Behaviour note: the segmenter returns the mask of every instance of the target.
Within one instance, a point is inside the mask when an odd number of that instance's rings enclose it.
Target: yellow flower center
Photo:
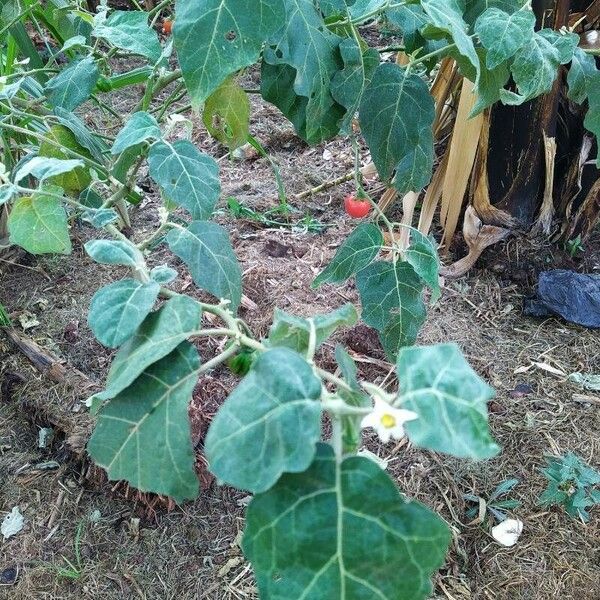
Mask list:
[[[382,425],[386,428],[392,428],[396,426],[396,418],[392,415],[387,413],[382,415],[380,421]]]

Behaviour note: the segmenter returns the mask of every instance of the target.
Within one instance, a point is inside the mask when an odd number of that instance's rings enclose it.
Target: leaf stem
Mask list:
[[[226,361],[237,353],[239,349],[239,344],[234,343],[222,352],[203,364],[201,366],[197,374],[201,374],[209,371]]]

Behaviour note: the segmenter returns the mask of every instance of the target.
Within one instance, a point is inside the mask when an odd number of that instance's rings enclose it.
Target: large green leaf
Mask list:
[[[458,52],[468,60],[477,69],[479,69],[479,61],[476,52],[472,36],[469,32],[469,28],[463,17],[465,7],[464,0],[421,0],[421,6],[430,18],[430,22],[435,30],[446,33],[457,48]],[[427,29],[432,29],[428,25]]]
[[[272,489],[256,496],[249,505],[243,544],[244,552],[253,565],[261,597],[270,600],[423,600],[432,592],[430,577],[442,564],[451,537],[449,529],[442,519],[420,503],[405,501],[388,475],[371,460],[363,457],[351,457],[338,464],[330,447],[320,443],[316,459],[305,473],[284,475]]]
[[[411,265],[406,262],[393,262],[376,261],[358,273],[356,281],[363,309],[361,316],[363,321],[377,330],[384,349],[388,357],[395,358],[399,349],[404,346],[413,344],[426,317],[426,311],[422,296],[423,284]]]
[[[301,353],[305,353],[309,345],[310,331],[314,330],[316,349],[329,338],[336,329],[354,325],[358,319],[358,315],[353,304],[346,304],[341,307],[327,314],[304,318],[289,314],[276,308],[273,319],[273,323],[270,329],[268,339],[268,345],[272,347],[282,346],[287,347]]]
[[[302,472],[309,466],[315,454],[315,445],[320,437],[321,421],[321,381],[314,376],[312,369],[300,355],[286,348],[278,348],[266,352],[259,357],[248,374],[231,394],[216,415],[206,436],[205,449],[211,470],[222,482],[256,493],[269,489],[284,472]]]
[[[97,23],[92,33],[96,37],[103,38],[116,47],[144,57],[155,63],[159,61],[162,50],[156,31],[148,25],[148,13],[141,11],[114,11],[105,21]]]
[[[502,94],[502,101],[507,104],[520,104],[550,91],[557,76],[559,66],[571,61],[579,39],[577,34],[556,32],[550,29],[543,29],[532,36],[524,46],[517,51],[511,66],[512,75],[519,93],[511,92],[504,90]]]
[[[335,101],[346,109],[346,114],[342,122],[341,129],[348,132],[353,118],[358,110],[363,91],[370,81],[373,74],[380,62],[379,52],[375,48],[362,49],[353,38],[346,38],[340,42],[339,48],[344,64],[344,68],[336,73],[331,82],[331,94]]]
[[[194,219],[206,219],[210,218],[220,194],[220,183],[218,175],[218,165],[211,157],[202,153],[190,142],[186,140],[179,140],[172,143],[161,141],[156,142],[151,146],[148,157],[149,172],[151,177],[161,186],[167,198],[188,211]]]
[[[86,251],[91,258],[95,261],[102,264],[111,264],[127,266],[136,269],[145,264],[144,258],[141,252],[133,245],[124,241],[100,239],[88,241],[84,246]]]
[[[516,11],[520,10],[529,0],[464,0],[465,11],[464,12],[464,19],[469,25],[473,25],[481,14],[490,8],[497,8],[509,14],[512,14]]]
[[[532,11],[525,10],[515,12],[511,15],[497,8],[489,8],[476,20],[475,31],[478,35],[483,46],[488,50],[487,54],[486,65],[488,69],[493,69],[511,57],[530,40],[533,34],[536,19]]]
[[[60,107],[70,112],[89,98],[95,86],[100,74],[94,59],[90,56],[82,59],[75,60],[62,70],[46,84],[45,90],[48,97],[48,100],[53,107]]]
[[[434,346],[405,348],[400,351],[397,362],[397,371],[400,383],[400,398],[403,408],[416,412],[420,417],[404,425],[411,441],[419,446],[465,458],[482,459],[496,455],[499,449],[489,433],[486,402],[494,396],[494,390],[475,373],[464,357],[456,344],[439,344]]]
[[[360,122],[362,131],[371,151],[373,160],[382,179],[389,181],[395,173],[393,184],[400,193],[421,190],[430,181],[434,157],[432,128],[434,116],[434,102],[424,81],[417,75],[394,64],[384,63],[377,68],[370,83],[364,91],[360,107]]]
[[[271,65],[263,61],[261,72],[261,92],[264,99],[278,107],[281,111],[293,125],[298,135],[310,143],[316,143],[334,136],[338,133],[345,115],[344,107],[335,103],[328,112],[321,114],[314,112],[308,115],[307,110],[309,102],[307,98],[296,93],[294,87],[298,72],[292,67],[285,65]]]
[[[132,336],[152,309],[160,291],[160,285],[155,282],[143,283],[133,279],[126,279],[112,283],[98,290],[92,298],[88,316],[88,323],[96,338],[107,347],[114,348],[119,346]]]
[[[581,105],[588,96],[592,80],[598,72],[596,65],[595,57],[587,53],[580,48],[576,48],[573,57],[567,78],[568,86],[568,95],[571,100]]]
[[[264,98],[273,103],[291,120],[300,136],[310,143],[317,143],[336,134],[345,111],[333,98],[330,88],[332,77],[342,66],[338,47],[341,39],[327,28],[320,13],[312,0],[284,0],[285,14],[280,30],[271,38],[263,53],[262,92]]]
[[[106,389],[97,395],[97,399],[108,399],[113,398],[125,389],[148,367],[168,354],[200,328],[201,310],[199,303],[187,296],[177,296],[167,301],[159,310],[147,316],[133,337],[128,340],[120,349],[113,360],[106,382]]]
[[[48,181],[52,182],[56,178],[68,173],[72,172],[79,168],[84,164],[81,160],[75,159],[70,159],[50,158],[43,156],[35,156],[23,163],[17,170],[14,175],[14,182],[19,183],[26,177],[31,175],[36,178],[41,182]],[[61,187],[57,183],[55,187]]]
[[[111,149],[111,154],[115,155],[119,154],[125,150],[151,139],[156,140],[160,139],[162,135],[159,125],[155,118],[147,112],[137,112],[132,115],[118,134]]]
[[[372,223],[361,223],[348,237],[339,248],[331,262],[313,281],[312,287],[316,288],[324,283],[339,283],[345,281],[372,262],[379,252],[383,243],[383,236],[379,227]]]
[[[231,149],[239,148],[247,141],[249,130],[250,104],[246,93],[233,78],[228,78],[206,101],[203,114],[203,122],[210,134]]]
[[[480,59],[480,64],[479,79],[474,69],[464,69],[461,63],[461,71],[472,81],[478,81],[474,92],[477,96],[476,102],[469,116],[471,117],[480,113],[500,100],[504,92],[504,87],[508,82],[510,78],[510,72],[507,63],[502,63],[493,69],[489,69],[485,66],[486,62],[487,51],[483,48],[477,48],[477,53]]]
[[[173,253],[180,257],[187,265],[194,281],[199,287],[218,297],[230,300],[231,310],[236,311],[240,303],[242,291],[241,272],[237,259],[231,247],[227,231],[219,225],[211,222],[199,221],[194,221],[186,229],[180,228],[171,230],[167,236],[167,242]]]
[[[11,242],[23,248],[32,254],[41,254],[52,253],[69,254],[72,250],[70,239],[66,212],[59,198],[46,194],[43,189],[29,197],[22,197],[16,200],[11,208],[8,220],[8,229]],[[54,194],[63,193],[60,188],[51,187],[46,190]]]
[[[101,409],[95,430],[87,446],[90,455],[98,465],[106,469],[110,480],[126,480],[139,490],[167,495],[178,501],[194,498],[198,495],[198,482],[194,467],[195,458],[192,446],[188,408],[191,395],[196,384],[200,363],[196,349],[191,344],[184,342],[166,356],[146,369],[136,380]]]
[[[104,140],[94,131],[89,128],[83,120],[73,113],[66,110],[60,107],[56,107],[54,111],[56,118],[60,125],[69,130],[73,135],[74,141],[77,145],[76,147],[72,140],[67,147],[95,160],[100,163],[104,163],[104,158],[108,148]]]
[[[419,4],[408,4],[397,6],[387,10],[385,14],[390,23],[400,29],[405,48],[409,54],[421,48],[421,54],[426,54],[433,51],[438,48],[442,47],[445,42],[437,40],[426,40],[421,33],[426,26],[431,23],[430,18]]]
[[[176,19],[174,27],[174,42],[186,84],[192,98],[192,103],[198,108],[219,86],[230,75],[256,62],[260,54],[263,42],[276,31],[282,23],[284,11],[282,0],[177,0],[175,6]]]
[[[432,301],[434,302],[440,297],[441,293],[439,282],[439,277],[440,261],[435,247],[430,239],[416,230],[411,230],[411,242],[404,256],[405,260],[412,266],[414,270],[421,279],[432,290]]]
[[[589,108],[584,121],[584,125],[586,129],[594,134],[598,140],[600,137],[600,71],[593,74],[589,81],[587,94],[588,96]],[[597,165],[600,166],[600,153],[597,154]]]

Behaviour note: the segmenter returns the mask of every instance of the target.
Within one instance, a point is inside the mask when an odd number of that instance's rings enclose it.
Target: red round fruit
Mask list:
[[[162,32],[167,35],[170,35],[172,31],[173,22],[172,20],[167,18],[163,21]]]
[[[350,216],[354,218],[362,218],[368,215],[371,209],[371,205],[369,201],[356,198],[356,197],[350,194],[345,197],[344,201],[344,205],[346,213]]]

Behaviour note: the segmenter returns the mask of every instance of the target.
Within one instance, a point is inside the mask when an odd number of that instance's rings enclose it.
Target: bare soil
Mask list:
[[[596,600],[600,597],[600,512],[595,510],[588,525],[572,519],[560,508],[541,509],[536,502],[545,485],[540,470],[545,456],[576,452],[597,469],[600,465],[600,396],[577,388],[565,375],[575,371],[600,373],[600,334],[554,319],[538,321],[522,316],[523,297],[531,293],[538,271],[558,265],[597,273],[600,268],[600,234],[587,243],[581,260],[574,260],[553,244],[514,239],[486,251],[477,267],[464,279],[445,283],[441,300],[431,309],[418,343],[457,341],[475,369],[498,391],[490,407],[491,428],[503,451],[496,459],[476,464],[413,448],[405,439],[394,448],[368,439],[368,448],[390,462],[388,468],[402,491],[439,511],[452,527],[454,538],[446,563],[435,577],[435,599]],[[148,500],[105,481],[84,459],[69,455],[59,431],[49,450],[37,449],[38,432],[54,408],[69,411],[75,421],[84,410],[85,391],[51,383],[0,335],[0,518],[17,504],[26,518],[25,530],[0,544],[0,597],[17,600],[116,598],[241,600],[257,598],[252,573],[239,548],[246,495],[215,484],[205,472],[200,499],[169,511],[162,503],[149,508]],[[349,183],[294,204],[293,195],[352,170],[353,159],[348,142],[340,139],[312,149],[300,142],[276,109],[253,98],[253,132],[280,167],[295,213],[290,217],[297,227],[270,228],[230,215],[225,200],[230,196],[259,212],[276,207],[276,187],[269,162],[251,152],[242,160],[230,160],[225,150],[208,137],[194,116],[196,144],[221,162],[224,196],[218,220],[228,227],[244,273],[244,292],[256,305],[241,312],[258,337],[267,333],[274,307],[298,314],[325,312],[357,298],[353,283],[311,290],[310,283],[356,224],[342,213],[342,197],[353,188]],[[22,255],[10,264],[0,262],[0,299],[19,328],[19,317],[39,322],[24,333],[101,385],[112,355],[94,340],[86,324],[87,307],[94,291],[123,274],[91,263],[83,251],[83,243],[99,234],[84,224],[73,223],[74,251],[69,257],[34,258]],[[469,523],[463,493],[487,497],[500,482],[515,476],[521,481],[511,495],[523,504],[512,513],[526,524],[517,546],[502,548],[489,535],[490,524]],[[343,341],[352,350],[364,378],[389,381],[391,365],[386,362],[374,332],[362,325],[338,334],[320,353],[321,364],[332,367],[334,342]],[[198,382],[191,411],[199,450],[210,418],[236,381],[221,367]],[[158,200],[154,184],[144,175],[139,181],[147,197],[132,213],[137,237],[156,225]],[[184,273],[176,288],[195,293],[183,267],[160,248],[152,257],[156,264],[167,261]],[[112,116],[92,110],[84,116],[109,133],[118,131],[120,123]],[[115,110],[124,115],[137,98],[138,90],[113,100]],[[324,226],[320,232],[308,231],[301,218],[307,214]],[[200,346],[204,357],[215,351],[217,341]],[[38,464],[56,460],[55,469],[41,470]]]

